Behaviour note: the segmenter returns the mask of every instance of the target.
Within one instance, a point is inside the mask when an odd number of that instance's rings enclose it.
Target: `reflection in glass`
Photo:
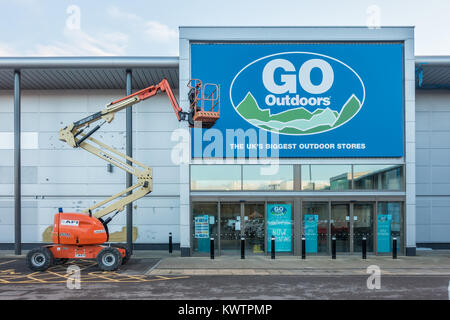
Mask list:
[[[246,251],[250,252],[254,254],[264,254],[265,250],[264,248],[265,226],[265,217],[264,213],[265,207],[264,203],[258,204],[250,204],[246,203],[244,209],[244,229],[245,245]]]
[[[362,238],[366,237],[367,252],[373,252],[373,210],[374,206],[370,203],[355,203],[353,207],[353,226],[354,252],[362,252]]]
[[[328,210],[328,202],[314,202],[304,201],[302,210],[303,216],[303,227],[305,231],[308,227],[305,218],[309,215],[318,215],[317,224],[317,253],[328,253],[328,221],[329,217]],[[307,253],[314,253],[312,249]],[[313,244],[311,247],[312,248],[316,247]]]
[[[348,204],[331,204],[331,236],[336,237],[336,252],[350,252],[350,213]]]
[[[217,216],[217,203],[209,203],[195,202],[192,204],[193,208],[193,218],[192,222],[193,230],[193,248],[194,252],[209,254],[210,250],[210,238],[212,237],[217,238],[218,229]],[[205,220],[208,221],[209,227],[206,233],[205,231],[204,224]],[[215,241],[215,250],[219,249],[218,248],[218,241]]]
[[[402,190],[403,166],[399,165],[354,165],[354,174],[353,172],[354,180],[354,188],[357,189],[388,190]]]
[[[237,165],[191,165],[191,190],[241,190],[241,166]]]
[[[302,186],[302,190],[309,190],[313,191],[326,190],[346,190],[351,189],[351,165],[302,165],[301,168]]]
[[[220,237],[221,245],[221,253],[225,254],[229,253],[236,254],[240,252],[240,248],[241,228],[242,224],[240,210],[240,203],[222,203],[220,211],[221,215],[220,227],[221,231]]]
[[[243,190],[293,190],[293,166],[291,165],[268,166],[252,165],[243,165]],[[271,169],[273,168],[278,170]]]

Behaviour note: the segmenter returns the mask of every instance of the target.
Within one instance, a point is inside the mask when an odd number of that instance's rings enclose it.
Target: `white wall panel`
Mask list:
[[[23,91],[22,96],[22,131],[27,132],[37,132],[39,149],[22,150],[22,202],[23,242],[40,242],[45,229],[53,223],[53,216],[61,206],[65,212],[78,212],[125,188],[125,172],[115,167],[112,173],[107,172],[107,163],[82,149],[74,149],[57,139],[60,128],[103,109],[105,105],[124,96],[124,90],[56,90],[54,91]],[[174,242],[179,241],[179,167],[171,161],[171,150],[175,144],[170,138],[173,130],[178,128],[178,122],[166,94],[160,94],[133,107],[133,158],[153,168],[154,172],[154,191],[143,199],[135,201],[134,222],[138,229],[140,243],[166,243],[168,232],[174,232]],[[0,149],[0,170],[3,178],[0,182],[0,227],[0,242],[14,242],[13,161],[13,149]],[[118,112],[111,124],[107,123],[92,136],[124,153],[125,147],[125,110]],[[13,104],[12,91],[0,91],[0,132],[13,132]],[[125,212],[121,212],[110,225],[119,232],[125,224]]]

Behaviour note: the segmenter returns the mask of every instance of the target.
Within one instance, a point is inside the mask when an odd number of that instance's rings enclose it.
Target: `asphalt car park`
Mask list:
[[[131,259],[126,265],[122,265],[118,270],[111,272],[106,272],[99,269],[95,260],[82,259],[76,260],[70,260],[64,264],[54,265],[47,270],[42,272],[34,272],[28,269],[23,258],[11,259],[13,258],[0,258],[0,292],[2,289],[2,285],[12,284],[16,285],[21,284],[55,284],[78,280],[82,283],[132,283],[157,281],[181,278],[186,278],[184,277],[150,276],[146,274],[161,260],[152,258],[136,259]]]
[[[154,273],[161,264],[159,258],[144,258],[134,257],[114,272],[101,271],[94,260],[69,260],[66,264],[53,266],[43,272],[34,272],[28,269],[23,257],[17,258],[0,258],[0,300],[31,299],[35,300],[60,299],[81,299],[85,300],[100,299],[125,300],[134,299],[185,299],[192,300],[225,299],[229,300],[242,299],[265,300],[318,299],[368,299],[386,299],[390,300],[401,299],[449,299],[448,289],[450,276],[445,273],[430,275],[423,274],[385,275],[381,276],[381,285],[379,289],[372,290],[367,287],[368,274],[338,275],[328,272],[321,275],[286,275],[278,274],[256,275],[223,275],[218,272],[214,274],[171,275]],[[73,286],[75,279],[70,270],[74,268],[79,271],[79,287]]]

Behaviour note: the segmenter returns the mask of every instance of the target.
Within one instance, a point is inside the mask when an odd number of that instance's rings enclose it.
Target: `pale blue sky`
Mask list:
[[[0,0],[0,56],[10,56],[135,55],[155,56],[162,55],[178,55],[178,26],[189,25],[207,26],[219,25],[266,26],[341,26],[350,25],[366,26],[367,21],[375,21],[377,15],[374,10],[378,12],[381,26],[415,26],[416,38],[415,55],[450,55],[450,0],[308,0],[239,0],[213,1],[196,0],[180,1],[166,0],[162,1],[148,0],[111,1],[103,0]]]

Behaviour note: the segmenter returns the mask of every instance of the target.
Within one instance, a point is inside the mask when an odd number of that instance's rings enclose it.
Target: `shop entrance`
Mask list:
[[[303,201],[303,228],[306,240],[306,252],[310,254],[329,254],[331,250],[331,241],[334,236],[336,239],[336,251],[342,253],[362,252],[362,239],[366,236],[367,246],[367,252],[374,252],[374,214],[375,202],[323,202]]]
[[[265,234],[265,215],[264,211],[265,203],[241,203],[221,203],[220,208],[220,243],[219,245],[221,254],[236,254],[240,253],[241,247],[241,237],[245,237],[245,245],[246,253],[255,254],[264,254],[265,250],[264,244]]]
[[[240,255],[241,245],[241,237],[245,237],[245,247],[247,255],[270,253],[271,247],[270,237],[275,236],[277,252],[285,254],[301,254],[301,236],[304,235],[306,240],[306,253],[310,255],[327,255],[331,254],[332,237],[336,237],[336,248],[338,253],[345,254],[360,253],[362,249],[362,239],[366,237],[367,253],[388,254],[392,251],[392,238],[397,237],[397,250],[400,254],[404,246],[404,203],[398,200],[384,199],[344,200],[337,197],[326,199],[309,198],[303,199],[287,198],[275,200],[257,199],[253,201],[240,201],[240,199],[199,201],[193,201],[191,226],[192,234],[192,250],[194,254],[209,255],[210,249],[210,237],[214,238],[215,251],[217,255],[223,254]]]
[[[266,249],[265,246],[265,231],[266,227],[265,218],[265,202],[236,202],[204,203],[200,202],[193,204],[193,252],[200,254],[209,254],[210,250],[210,239],[212,236],[215,240],[215,249],[218,254],[228,255],[226,254],[236,255],[240,254],[241,246],[241,237],[245,237],[245,244],[246,254],[264,254]]]

